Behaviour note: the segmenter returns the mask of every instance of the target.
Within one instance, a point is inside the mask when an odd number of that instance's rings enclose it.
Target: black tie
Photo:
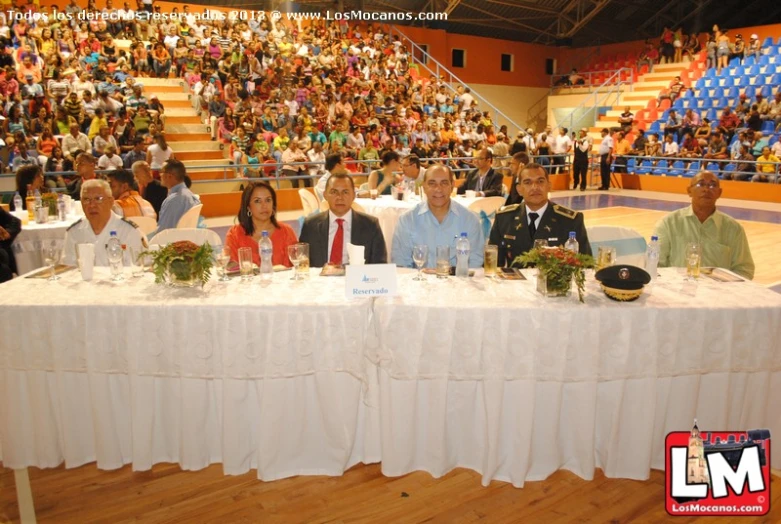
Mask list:
[[[529,221],[529,228],[531,239],[533,240],[535,236],[536,232],[536,221],[539,216],[540,215],[536,213],[531,212],[533,213],[528,213]]]

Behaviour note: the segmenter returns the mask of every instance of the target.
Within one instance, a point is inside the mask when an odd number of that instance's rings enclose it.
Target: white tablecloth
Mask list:
[[[400,201],[389,196],[383,195],[374,200],[367,198],[357,198],[355,201],[366,210],[366,212],[378,218],[386,242],[389,259],[391,251],[393,235],[397,224],[401,215],[415,207],[420,201],[416,196],[407,201]],[[452,199],[467,208],[474,202],[483,198],[469,198],[459,196]]]
[[[349,301],[344,298],[344,279],[313,276],[307,283],[291,283],[290,272],[277,273],[271,286],[243,285],[236,279],[226,284],[212,280],[204,290],[168,288],[154,284],[152,275],[118,284],[109,281],[103,268],[92,283],[83,283],[77,271],[67,272],[59,282],[22,278],[3,284],[0,301],[0,427],[1,457],[6,467],[55,466],[64,461],[69,468],[96,460],[99,468],[112,469],[131,462],[136,470],[148,469],[156,462],[179,462],[184,469],[199,469],[220,461],[227,473],[236,474],[257,468],[259,479],[273,479],[303,474],[338,475],[358,461],[378,461],[378,455],[364,452],[363,439],[372,432],[364,428],[363,392],[369,389],[364,351],[371,299]]]
[[[559,469],[567,469],[589,480],[597,466],[609,477],[647,479],[651,468],[664,469],[664,436],[671,431],[688,430],[696,416],[701,429],[729,428],[738,430],[765,428],[781,435],[781,296],[753,283],[719,284],[704,278],[698,285],[687,284],[675,269],[666,269],[650,293],[631,303],[618,303],[607,298],[590,277],[585,305],[575,299],[543,298],[535,293],[536,279],[520,282],[450,279],[445,283],[430,277],[427,283],[413,282],[410,276],[401,277],[400,297],[378,299],[373,310],[380,339],[371,358],[379,366],[382,471],[391,477],[422,469],[440,477],[455,467],[465,467],[481,472],[485,484],[496,478],[521,487],[526,480],[542,480]],[[781,455],[771,458],[775,468],[781,467]]]
[[[563,467],[589,480],[598,466],[610,477],[647,478],[651,468],[662,469],[664,435],[671,430],[687,430],[696,416],[702,429],[766,429],[781,435],[781,296],[752,283],[684,283],[676,270],[663,270],[651,293],[630,304],[607,300],[591,279],[585,305],[573,298],[547,299],[535,295],[534,280],[496,283],[482,279],[412,282],[412,271],[399,270],[401,297],[346,301],[342,278],[313,277],[297,285],[288,280],[290,273],[277,273],[271,285],[210,282],[204,291],[156,286],[151,275],[121,284],[110,283],[104,271],[91,283],[82,283],[77,272],[65,273],[60,282],[21,278],[2,285],[0,327],[0,458],[8,468],[74,466],[94,461],[104,470],[132,463],[135,470],[148,469],[156,462],[178,462],[186,470],[222,462],[226,473],[236,474],[257,468],[259,478],[268,480],[302,474],[338,475],[357,462],[380,462],[387,476],[425,469],[437,477],[460,465],[481,472],[485,483],[497,478],[521,487],[525,481],[542,479]],[[781,468],[781,455],[774,454],[772,467]]]
[[[75,215],[68,215],[67,221],[52,221],[45,224],[38,224],[33,222],[23,225],[22,230],[15,240],[12,247],[16,260],[19,276],[44,266],[41,252],[43,240],[65,240],[66,229],[82,217]]]

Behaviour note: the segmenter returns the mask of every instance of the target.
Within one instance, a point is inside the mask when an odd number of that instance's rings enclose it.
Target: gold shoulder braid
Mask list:
[[[556,204],[553,207],[554,212],[563,216],[570,219],[574,219],[577,215],[577,212],[562,206]]]
[[[515,204],[507,206],[502,206],[497,212],[497,214],[515,211],[520,207],[520,204]]]

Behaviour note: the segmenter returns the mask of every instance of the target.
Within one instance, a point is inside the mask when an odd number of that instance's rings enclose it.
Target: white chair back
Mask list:
[[[153,237],[149,242],[151,244],[157,244],[163,246],[173,242],[188,240],[198,245],[202,245],[207,242],[213,247],[222,246],[223,243],[220,237],[216,232],[209,229],[201,228],[178,228],[174,229],[167,229],[162,231]]]
[[[604,246],[614,247],[616,249],[617,263],[634,265],[640,267],[645,267],[645,254],[647,246],[645,238],[638,232],[631,228],[616,226],[592,226],[587,228],[587,232],[594,256],[596,257],[599,247]]]
[[[182,216],[177,224],[177,229],[185,229],[196,228],[198,224],[198,220],[200,216],[203,205],[204,204],[200,204],[195,206],[190,209]]]
[[[316,197],[309,191],[307,189],[301,188],[298,191],[302,204],[305,217],[306,216],[318,210],[318,202]]]
[[[128,217],[127,220],[136,224],[141,232],[147,237],[157,229],[157,222],[154,218],[150,217],[138,216]]]
[[[353,210],[363,213],[367,213],[366,212],[365,208],[356,202],[353,202],[352,206],[351,206]],[[326,211],[330,209],[329,205],[327,201],[328,200],[324,200],[320,203],[319,207],[319,211]]]
[[[474,212],[479,214],[480,211],[484,211],[489,216],[503,206],[506,200],[504,197],[498,196],[493,197],[487,197],[476,200],[469,207],[469,209]]]

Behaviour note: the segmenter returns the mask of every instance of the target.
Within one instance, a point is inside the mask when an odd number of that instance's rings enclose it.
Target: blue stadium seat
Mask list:
[[[695,84],[696,89],[703,89],[706,87],[706,83],[707,81],[705,77],[700,77]]]
[[[650,125],[647,131],[647,133],[654,133],[659,134],[661,131],[661,122],[657,120]]]
[[[749,55],[751,56],[746,57],[744,61],[744,65],[747,66],[752,66],[756,64],[756,57],[753,55]]]
[[[781,37],[779,37],[776,43],[776,46],[781,46]]]
[[[739,97],[740,91],[738,87],[732,86],[727,89],[727,91],[724,96],[727,98],[732,99],[736,99]]]
[[[698,102],[697,107],[701,109],[707,109],[711,107],[712,106],[712,102],[710,98],[707,98],[703,97],[698,100]]]
[[[741,62],[739,57],[735,57],[729,61],[729,65],[730,67],[739,66]]]
[[[717,122],[718,118],[718,116],[717,112],[715,108],[710,108],[706,113],[706,118],[707,118],[713,122]]]
[[[779,139],[779,136],[777,135],[773,135],[769,140],[769,141],[768,145],[771,146],[775,144]]]
[[[761,130],[763,134],[763,135],[767,136],[773,134],[775,130],[775,125],[773,121],[771,120],[767,120],[763,122]]]
[[[687,99],[683,98],[685,99],[681,99],[681,109],[691,109],[696,107],[696,101],[693,99]],[[675,105],[675,103],[673,107],[677,107]],[[678,102],[678,100],[675,101]]]
[[[695,98],[695,94],[693,89],[687,89],[684,93],[684,94],[682,98],[687,99],[691,99]]]
[[[701,167],[701,165],[699,161],[695,161],[690,164],[686,170],[684,170],[683,175],[685,177],[693,177],[700,171]]]
[[[781,73],[774,73],[770,78],[767,84],[775,86],[781,85]]]
[[[633,157],[628,159],[626,169],[627,167],[627,173],[633,174],[635,173],[636,165],[636,159]]]
[[[668,166],[668,161],[666,160],[660,160],[657,164],[656,168],[652,169],[652,174],[657,175],[665,175],[667,174]]]
[[[728,176],[730,175],[735,171],[736,167],[735,163],[730,163],[725,166],[724,167],[722,173],[722,178],[732,178]]]
[[[756,64],[748,68],[747,74],[751,76],[754,76],[760,74],[760,67]]]
[[[677,98],[679,99],[676,99],[672,106],[673,109],[680,110],[684,108],[684,100],[681,98]]]
[[[683,161],[679,160],[673,163],[672,168],[668,170],[668,176],[682,176],[685,169]]]
[[[722,109],[729,106],[729,104],[726,98],[720,98],[716,100],[714,100],[714,105],[713,107],[717,109]]]
[[[770,57],[767,55],[761,55],[758,62],[759,65],[769,65],[770,63]]]
[[[758,86],[765,85],[766,81],[765,75],[762,74],[758,74],[754,76],[754,81],[753,85]]]
[[[747,86],[751,85],[750,75],[743,75],[740,77],[736,77],[734,86],[735,85],[743,86]]]
[[[756,89],[754,86],[750,85],[745,88],[744,93],[748,99],[752,99],[754,98],[756,93]]]
[[[742,66],[738,66],[734,68],[735,69],[731,72],[730,76],[741,76],[747,73],[746,69]]]
[[[666,109],[668,110],[664,110],[660,118],[661,121],[665,123],[666,123],[669,117],[670,109]]]
[[[644,160],[641,164],[636,170],[636,174],[641,175],[645,175],[650,174],[653,168],[653,163],[649,160]]]
[[[719,169],[720,167],[718,163],[714,162],[711,162],[706,165],[705,169],[717,175],[718,177],[719,173]]]
[[[763,49],[765,47],[772,46],[773,44],[773,38],[771,37],[766,37],[762,45]]]
[[[717,75],[716,68],[709,68],[706,72],[704,76],[704,78],[709,79],[713,79],[717,78]]]

